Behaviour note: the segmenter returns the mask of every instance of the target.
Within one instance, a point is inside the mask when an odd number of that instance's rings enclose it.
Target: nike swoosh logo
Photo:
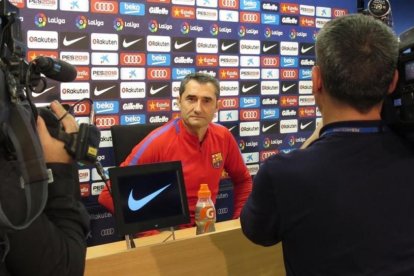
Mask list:
[[[277,44],[273,44],[273,45],[267,47],[265,44],[263,47],[263,52],[266,52],[273,48],[277,46]]]
[[[283,85],[282,88],[282,92],[285,92],[292,88],[292,87],[296,85],[294,84],[291,85],[286,87]]]
[[[68,41],[66,36],[65,36],[63,41],[63,45],[65,46],[69,46],[85,38],[87,36],[84,36],[77,38],[69,40]]]
[[[223,43],[221,47],[221,50],[224,51],[228,50],[230,48],[236,44],[237,43],[231,43],[233,44],[226,45]]]
[[[48,92],[54,88],[56,87],[54,86],[47,88],[43,91],[39,93],[32,93],[32,97],[36,98],[37,97],[41,96],[43,94]]]
[[[262,132],[265,133],[266,132],[271,128],[277,124],[278,123],[275,123],[270,125],[265,127],[263,124],[262,128]]]
[[[242,93],[247,93],[248,92],[258,85],[259,84],[256,84],[249,87],[245,87],[244,84],[242,88]]]
[[[124,48],[128,48],[134,44],[135,44],[141,40],[143,39],[141,38],[139,39],[138,39],[128,42],[124,39],[123,42],[123,46]]]
[[[184,47],[192,42],[192,40],[185,42],[180,44],[176,41],[174,46],[175,48],[176,49],[180,49]]]
[[[168,184],[168,185],[138,200],[134,199],[133,194],[133,190],[130,192],[128,200],[128,206],[130,210],[135,211],[136,211],[142,208],[146,205],[156,197],[167,188],[172,184]]]
[[[151,87],[150,92],[151,95],[155,95],[156,94],[169,85],[164,85],[166,86],[163,86],[157,89],[153,89],[153,87]]]
[[[237,126],[233,126],[227,130],[231,131],[230,132]]]
[[[305,48],[303,46],[301,47],[301,51],[303,54],[307,52],[313,48],[314,46],[313,44],[312,46]]]
[[[312,125],[312,120],[311,122],[304,124],[301,123],[300,125],[300,129],[302,130],[309,126],[311,123]]]
[[[115,87],[115,85],[101,90],[98,90],[97,86],[96,88],[95,86],[94,95],[97,96],[101,95]]]

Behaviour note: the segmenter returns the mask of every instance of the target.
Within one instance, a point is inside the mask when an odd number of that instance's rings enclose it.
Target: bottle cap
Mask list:
[[[211,195],[211,193],[209,189],[208,184],[200,184],[200,188],[198,192],[198,197],[210,197]]]

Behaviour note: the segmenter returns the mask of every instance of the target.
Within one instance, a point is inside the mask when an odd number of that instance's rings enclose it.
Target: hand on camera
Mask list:
[[[73,158],[69,155],[64,147],[64,142],[63,142],[52,137],[49,132],[43,119],[41,116],[38,116],[37,123],[37,128],[44,154],[45,162],[48,163],[69,163],[73,162]],[[66,133],[73,133],[78,131],[78,127],[77,123],[72,115],[67,113],[63,106],[57,101],[53,101],[50,105],[51,110],[53,111],[58,118],[62,118],[60,121]]]

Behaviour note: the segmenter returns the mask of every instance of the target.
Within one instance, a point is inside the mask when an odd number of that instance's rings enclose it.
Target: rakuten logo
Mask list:
[[[237,81],[220,81],[220,96],[235,96],[239,95],[239,82]]]
[[[60,92],[61,96],[59,97],[63,100],[69,100],[67,101],[74,100],[79,100],[83,98],[90,98],[90,84],[87,82],[79,82],[73,83],[61,83]]]
[[[145,98],[146,94],[146,87],[145,82],[121,82],[120,89],[120,97],[124,99]]]
[[[113,147],[111,132],[110,130],[101,130],[100,132],[101,134],[99,148],[106,148]]]
[[[261,84],[261,94],[264,95],[279,95],[279,85],[280,87],[279,81],[262,81]]]
[[[296,119],[292,119],[288,120],[281,120],[280,123],[280,132],[281,134],[292,133],[297,133],[298,131],[298,120]]]
[[[239,129],[240,137],[255,136],[261,135],[260,134],[260,123],[258,122],[241,122],[239,126]]]
[[[28,48],[33,49],[58,49],[58,33],[54,31],[35,31],[29,30],[27,33],[27,38]]]

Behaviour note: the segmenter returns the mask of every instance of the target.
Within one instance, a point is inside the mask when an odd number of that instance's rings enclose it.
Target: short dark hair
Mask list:
[[[180,96],[184,93],[186,85],[190,80],[194,80],[201,84],[211,83],[214,85],[215,89],[215,94],[218,99],[219,95],[220,88],[218,80],[213,77],[209,74],[196,72],[197,73],[191,73],[185,76],[185,77],[181,82],[179,90],[179,94]]]
[[[353,14],[334,19],[326,24],[318,33],[316,41],[316,63],[320,68],[324,88],[333,97],[352,106],[362,113],[366,113],[375,105],[381,102],[384,98],[388,91],[388,88],[393,79],[394,73],[397,67],[398,53],[398,39],[392,30],[384,23],[369,16],[358,14]]]

